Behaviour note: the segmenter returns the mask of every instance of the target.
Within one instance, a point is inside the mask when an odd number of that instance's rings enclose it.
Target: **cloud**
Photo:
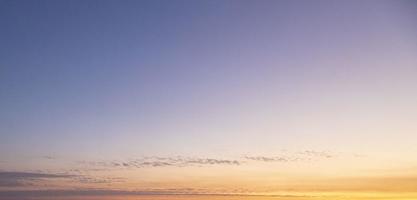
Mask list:
[[[49,160],[53,160],[58,159],[56,157],[52,156],[43,156],[43,158]]]
[[[262,192],[258,194],[254,191],[248,190],[243,188],[241,189],[237,188],[232,190],[220,190],[205,188],[172,188],[146,189],[129,191],[125,190],[99,189],[83,188],[85,189],[66,189],[44,190],[0,190],[0,199],[17,200],[29,199],[34,200],[47,199],[51,198],[56,199],[70,199],[67,197],[77,197],[77,199],[89,199],[88,196],[96,196],[95,199],[100,196],[112,197],[135,196],[147,196],[150,200],[152,195],[169,196],[182,195],[203,195],[207,197],[214,196],[244,197],[249,196],[262,198],[267,197],[282,199],[293,197],[306,198],[314,197],[316,199],[325,192],[365,192],[364,194],[369,195],[369,192],[393,192],[398,194],[402,193],[401,197],[405,197],[415,191],[417,184],[417,176],[394,176],[390,177],[382,176],[380,177],[350,177],[319,180],[301,185],[292,193],[285,189],[281,190],[272,190],[266,193]],[[337,196],[326,196],[338,199]],[[407,196],[411,199],[415,199],[415,197]],[[283,192],[282,196],[278,192]],[[369,199],[371,197],[365,196]],[[301,194],[305,192],[307,194]]]
[[[82,174],[82,170],[77,170],[77,172],[73,171],[71,172],[75,174],[61,173],[46,173],[24,172],[0,172],[0,187],[7,188],[11,188],[33,186],[45,186],[48,182],[50,185],[52,180],[58,180],[64,181],[68,183],[85,184],[91,184],[96,185],[104,184],[109,185],[109,184],[125,182],[127,179],[118,177],[99,176],[95,176]]]
[[[278,155],[273,156],[255,155],[257,156],[247,155],[237,159],[204,158],[198,157],[172,156],[173,157],[146,156],[134,159],[119,161],[115,160],[111,161],[80,161],[78,163],[84,166],[83,171],[99,171],[117,169],[151,168],[164,167],[185,167],[196,166],[198,167],[220,165],[231,166],[236,166],[246,164],[250,161],[255,162],[280,162],[285,163],[290,162],[317,161],[325,159],[331,159],[336,157],[336,155],[327,151],[304,150],[304,151],[291,152],[285,151]]]
[[[125,180],[124,178],[114,177],[100,177],[86,176],[78,175],[80,176],[76,176],[73,180],[74,180],[80,183],[84,183],[101,184],[111,184],[116,183],[125,182]]]
[[[73,175],[61,174],[38,173],[33,172],[0,172],[0,186],[3,187],[11,187],[24,186],[31,185],[31,182],[38,180],[46,179],[67,178],[73,177]]]
[[[0,187],[15,187],[22,186],[27,185],[23,183],[18,180],[14,180],[0,179]]]
[[[256,161],[267,162],[288,162],[291,161],[287,158],[281,157],[273,157],[257,156],[245,156],[244,158],[248,160]]]
[[[265,162],[281,162],[285,163],[289,162],[306,161],[312,161],[324,159],[329,159],[334,158],[337,156],[334,154],[324,151],[304,150],[306,151],[302,151],[291,153],[286,152],[281,155],[273,156],[244,156],[244,159],[252,161]]]
[[[335,155],[330,153],[326,151],[320,151],[308,150],[304,150],[306,151],[297,152],[298,155],[301,155],[309,157],[324,158],[332,158],[336,157]]]
[[[0,179],[14,178],[15,179],[34,178],[57,178],[68,177],[72,175],[62,174],[53,174],[43,173],[25,172],[0,172]]]
[[[40,199],[46,197],[52,197],[56,198],[61,197],[70,197],[75,196],[79,197],[98,196],[107,196],[105,197],[114,196],[144,196],[163,195],[167,196],[184,195],[190,195],[197,196],[195,195],[208,196],[259,196],[282,197],[306,197],[306,195],[267,195],[245,194],[214,193],[207,192],[200,192],[192,188],[175,188],[171,189],[167,189],[141,190],[132,191],[120,190],[94,189],[90,189],[68,190],[65,189],[61,190],[24,190],[4,191],[0,191],[0,198],[3,199],[4,198],[16,200],[19,199],[19,200],[27,198],[34,199]]]
[[[202,166],[225,165],[241,165],[241,161],[235,160],[224,159],[206,158],[184,157],[180,156],[172,157],[162,157],[152,156],[150,157],[143,157],[126,161],[101,161],[97,162],[85,161],[79,162],[80,164],[87,165],[97,168],[139,168],[162,167],[177,167],[198,166]]]

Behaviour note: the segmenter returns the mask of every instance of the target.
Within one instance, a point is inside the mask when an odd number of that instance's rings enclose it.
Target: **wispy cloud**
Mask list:
[[[50,160],[54,160],[57,158],[53,156],[43,156],[44,159]]]
[[[64,178],[68,178],[73,177],[73,175],[61,174],[38,173],[33,172],[0,172],[0,186],[3,187],[10,187],[23,186],[30,185],[32,181],[49,179]]]
[[[302,155],[307,157],[324,158],[332,158],[336,157],[336,155],[331,153],[327,151],[318,151],[310,150],[307,150],[303,151],[297,152],[298,155]]]
[[[291,159],[284,157],[276,156],[278,157],[274,157],[258,156],[245,156],[244,158],[248,160],[256,161],[267,162],[287,162],[291,161]]]
[[[331,159],[337,157],[336,154],[326,151],[304,150],[305,151],[290,152],[286,151],[274,156],[256,155],[248,155],[233,159],[217,158],[192,157],[180,156],[165,157],[155,156],[146,156],[138,158],[125,160],[101,161],[80,161],[77,163],[82,165],[84,171],[96,171],[116,169],[152,168],[161,167],[185,167],[196,166],[200,167],[220,165],[233,166],[248,164],[248,161],[265,162],[282,162],[313,161],[317,161],[325,159]]]
[[[87,171],[97,171],[117,169],[153,168],[162,167],[188,167],[195,166],[200,167],[220,165],[227,166],[237,166],[247,164],[250,162],[284,162],[282,163],[290,162],[313,161],[317,161],[325,159],[331,159],[337,157],[336,154],[325,151],[303,150],[305,151],[290,152],[286,151],[274,156],[256,155],[248,155],[233,159],[219,158],[190,157],[180,156],[165,157],[155,156],[146,156],[133,159],[106,161],[81,161],[77,164],[83,165],[82,170]]]
[[[95,184],[93,185],[102,184],[110,184],[124,182],[125,180],[124,178],[116,177],[108,177],[87,175],[80,173],[76,173],[70,174],[66,172],[58,173],[48,173],[26,172],[12,172],[0,172],[0,187],[4,187],[9,188],[13,187],[38,186],[43,185],[49,182],[49,183],[53,180],[58,180],[64,181],[68,183],[85,184]]]
[[[97,184],[110,184],[124,182],[125,180],[124,178],[114,177],[98,177],[90,176],[81,175],[74,177],[73,180],[80,183]]]
[[[30,190],[0,191],[0,197],[4,198],[13,199],[17,199],[21,200],[23,198],[37,198],[35,199],[46,197],[70,197],[75,196],[79,197],[98,196],[107,196],[105,197],[114,196],[153,196],[157,195],[164,196],[186,195],[201,196],[257,196],[284,197],[308,197],[305,195],[266,195],[246,194],[224,193],[212,193],[207,191],[203,192],[196,190],[192,188],[176,188],[172,189],[166,188],[168,189],[161,189],[139,190],[134,191],[118,190],[96,189],[63,190]]]
[[[87,165],[97,168],[138,168],[161,167],[170,167],[168,166],[176,167],[199,166],[225,165],[241,165],[241,161],[229,159],[206,158],[184,157],[180,156],[172,157],[164,157],[152,156],[150,157],[143,157],[126,161],[98,161],[100,162],[84,161],[80,162],[80,164]]]
[[[315,161],[325,159],[329,159],[334,158],[337,156],[336,155],[326,151],[325,151],[304,150],[306,151],[301,151],[290,153],[286,152],[279,155],[273,156],[243,156],[246,160],[262,162],[281,162],[285,163],[287,162],[308,161]]]

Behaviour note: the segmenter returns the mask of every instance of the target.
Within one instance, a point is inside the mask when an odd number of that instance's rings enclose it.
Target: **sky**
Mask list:
[[[171,1],[95,0],[82,1],[22,0],[0,0],[0,199],[17,199],[58,196],[64,199],[76,196],[109,196],[113,198],[144,198],[148,195],[155,195],[168,200],[186,198],[180,195],[200,195],[204,199],[223,198],[214,195],[253,195],[255,199],[272,198],[363,198],[411,199],[417,197],[417,55],[417,2],[409,0],[325,1],[214,0],[206,1],[176,0]]]

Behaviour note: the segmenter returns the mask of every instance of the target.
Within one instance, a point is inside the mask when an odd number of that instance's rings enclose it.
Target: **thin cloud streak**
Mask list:
[[[289,162],[310,161],[316,161],[326,159],[330,159],[338,157],[334,154],[324,151],[304,150],[306,151],[301,151],[290,154],[285,154],[277,156],[244,156],[244,159],[252,161],[263,162],[280,162],[285,163]]]
[[[25,172],[0,172],[0,187],[7,187],[9,188],[14,187],[37,186],[44,182],[59,179],[69,182],[83,183],[90,184],[103,184],[118,183],[126,181],[122,178],[116,177],[105,177],[86,175],[79,174],[57,173],[47,173]]]
[[[61,174],[37,173],[33,172],[0,172],[0,187],[14,187],[31,185],[33,183],[28,183],[31,182],[35,182],[41,180],[49,179],[64,178],[71,178],[75,175]]]
[[[85,165],[101,168],[140,168],[161,167],[178,167],[201,166],[226,165],[242,165],[241,161],[235,160],[226,159],[206,158],[199,158],[176,156],[178,157],[161,157],[154,156],[150,157],[144,157],[136,159],[125,161],[101,161],[97,162],[87,161],[82,161],[78,163]]]
[[[221,193],[199,192],[191,188],[185,188],[171,189],[167,188],[169,189],[141,190],[132,191],[120,190],[92,189],[76,190],[27,190],[5,191],[0,191],[0,197],[5,198],[12,198],[19,199],[17,198],[38,197],[58,197],[85,196],[83,197],[92,196],[164,196],[162,195],[171,196],[179,195],[202,196],[259,196],[282,197],[305,197],[308,195],[269,195],[247,194]]]
[[[336,157],[336,155],[325,151],[306,150],[293,153],[286,153],[281,155],[273,156],[244,156],[239,159],[232,159],[210,158],[189,157],[179,156],[170,157],[148,156],[143,157],[139,158],[122,161],[81,161],[77,163],[88,166],[92,167],[96,170],[112,169],[117,168],[144,168],[167,167],[185,167],[198,166],[198,167],[219,165],[232,166],[237,166],[247,164],[247,161],[268,162],[286,162],[309,161],[316,161],[326,159],[331,159]]]

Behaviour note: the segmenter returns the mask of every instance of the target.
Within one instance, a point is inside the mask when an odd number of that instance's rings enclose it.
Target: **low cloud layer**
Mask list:
[[[13,187],[30,185],[33,181],[50,179],[63,178],[68,178],[73,177],[73,175],[59,174],[38,173],[30,172],[0,172],[0,186],[3,187]]]
[[[62,173],[26,172],[0,171],[0,187],[13,187],[38,186],[42,184],[50,183],[54,180],[64,181],[71,183],[93,184],[95,185],[104,184],[108,185],[113,183],[124,182],[123,178],[111,177],[93,176],[96,171],[135,169],[150,168],[173,167],[199,167],[222,166],[233,166],[248,165],[254,162],[271,163],[273,162],[278,163],[299,162],[316,161],[335,158],[335,154],[324,151],[305,150],[295,152],[283,151],[279,154],[273,156],[257,155],[249,155],[243,156],[233,159],[220,158],[198,157],[173,156],[169,157],[153,156],[146,156],[133,159],[102,161],[81,161],[75,166],[71,166],[72,169],[62,170]],[[56,158],[48,158],[52,163]]]
[[[190,188],[183,188],[171,189],[167,189],[143,190],[130,191],[122,190],[100,190],[95,189],[65,190],[31,190],[9,191],[0,191],[0,198],[6,198],[12,200],[18,199],[20,200],[28,198],[33,199],[41,199],[47,197],[80,197],[87,198],[90,196],[95,196],[93,197],[102,196],[106,197],[113,196],[173,196],[178,195],[185,196],[183,195],[204,196],[242,196],[258,196],[281,197],[309,197],[305,195],[266,195],[244,194],[222,193],[212,193],[207,191],[203,192]]]
[[[104,177],[98,176],[84,175],[77,173],[72,174],[64,173],[47,173],[25,172],[13,172],[10,171],[6,172],[0,172],[0,187],[9,188],[14,188],[30,186],[38,186],[43,185],[46,183],[50,183],[55,180],[60,180],[69,183],[96,184],[94,185],[101,184],[108,184],[124,182],[125,180],[121,178],[117,177]]]

